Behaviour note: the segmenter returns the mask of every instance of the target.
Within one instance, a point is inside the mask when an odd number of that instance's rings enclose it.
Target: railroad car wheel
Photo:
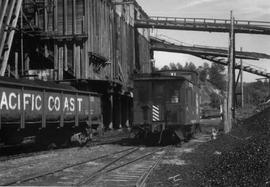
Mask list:
[[[140,139],[144,137],[144,132],[142,130],[138,129],[132,129],[129,135],[129,138],[132,139]]]
[[[166,130],[162,133],[161,137],[161,141],[159,143],[162,145],[168,145],[172,144],[174,145],[179,143],[180,141],[180,140],[177,136],[174,131],[170,130]]]
[[[92,139],[92,132],[93,132],[91,128],[86,124],[87,125],[83,125],[78,129],[77,129],[76,133],[74,133],[70,136],[70,140],[71,144],[80,146],[84,145],[89,141]]]
[[[23,140],[24,137],[22,136],[21,132],[16,130],[17,129],[10,129],[10,130],[3,132],[3,136],[1,138],[1,142],[2,140],[5,144],[10,145],[20,144]]]
[[[72,129],[68,128],[48,128],[40,130],[40,131],[36,137],[36,141],[37,145],[50,149],[52,149],[60,147],[66,147],[70,145],[70,137],[72,133]]]
[[[84,134],[85,133],[80,132],[79,133],[73,134],[70,139],[72,144],[74,145],[78,145],[81,146],[87,143],[89,139],[89,137]]]

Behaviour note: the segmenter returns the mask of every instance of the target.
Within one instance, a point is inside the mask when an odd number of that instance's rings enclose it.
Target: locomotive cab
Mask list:
[[[164,75],[165,74],[153,75],[148,75],[142,75],[134,80],[134,128],[139,129],[147,134],[152,133],[162,133],[165,131],[173,132],[181,140],[185,139],[192,132],[199,122],[199,93],[198,86],[184,77]]]

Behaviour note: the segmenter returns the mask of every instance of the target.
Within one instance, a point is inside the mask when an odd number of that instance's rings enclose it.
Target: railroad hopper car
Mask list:
[[[176,137],[181,140],[184,140],[190,137],[196,131],[199,124],[200,117],[199,110],[199,89],[196,83],[184,77],[176,75],[170,76],[170,73],[166,72],[160,72],[155,74],[142,75],[134,79],[134,113],[133,136],[146,136],[150,134],[160,134],[159,142],[165,136],[172,138]]]
[[[91,127],[93,124],[102,123],[100,95],[90,92],[86,92],[80,91],[70,86],[50,82],[16,79],[1,77],[0,82],[0,142],[6,144],[16,144],[21,143],[27,137],[34,137],[35,140],[43,144],[49,143],[49,142],[54,136],[59,143],[70,140],[73,136],[77,137],[80,141],[87,140],[91,134]]]

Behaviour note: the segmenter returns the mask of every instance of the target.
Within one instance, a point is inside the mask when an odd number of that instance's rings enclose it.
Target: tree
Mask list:
[[[170,67],[166,65],[162,67],[161,70],[170,70]]]
[[[210,68],[208,63],[205,62],[203,65],[204,66],[201,66],[198,68],[199,76],[200,81],[205,82],[207,80],[208,74]]]
[[[219,97],[216,93],[211,93],[210,95],[210,99],[211,101],[210,106],[213,108],[217,108],[218,109],[220,107],[221,101]]]
[[[187,61],[184,68],[186,70],[192,71],[196,71],[197,69],[195,65],[191,62],[188,63]]]
[[[177,70],[177,67],[175,63],[171,63],[169,64],[170,70]]]
[[[175,63],[177,64],[171,62],[168,67],[168,65],[163,66],[161,69],[162,70],[184,70],[197,71],[197,69],[195,65],[191,62],[187,63],[189,62],[186,63],[184,67],[178,62],[179,63]]]
[[[268,84],[264,84],[264,82],[260,81],[256,82],[246,83],[244,87],[244,95],[245,103],[247,103],[251,104],[256,105],[263,102],[268,98],[269,98],[269,86]]]
[[[176,64],[177,70],[182,70],[183,68],[183,67],[179,62]]]
[[[209,81],[214,85],[221,90],[223,90],[223,92],[226,88],[226,84],[225,77],[223,73],[225,69],[224,66],[216,63],[212,63],[212,64],[209,70]]]

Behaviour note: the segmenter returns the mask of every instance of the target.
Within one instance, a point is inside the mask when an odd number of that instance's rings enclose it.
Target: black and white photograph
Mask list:
[[[270,187],[270,0],[70,0],[0,0],[0,186],[69,186],[104,187],[264,187]]]

